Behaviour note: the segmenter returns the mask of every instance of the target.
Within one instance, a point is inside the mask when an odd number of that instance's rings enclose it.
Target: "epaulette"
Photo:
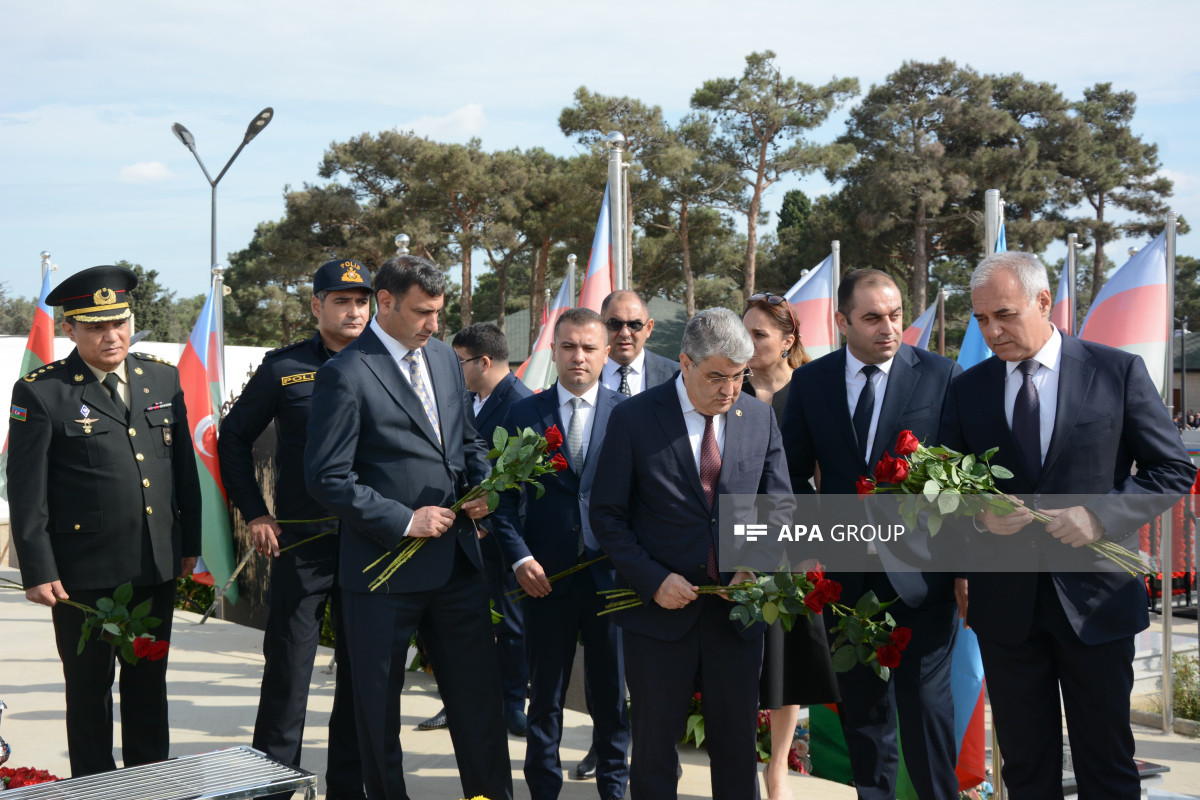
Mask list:
[[[23,377],[23,381],[32,383],[41,375],[49,371],[54,370],[56,366],[61,366],[66,364],[66,360],[64,359],[46,365],[30,372]]]
[[[152,354],[137,352],[131,352],[130,355],[141,360],[148,361],[152,361],[164,364],[168,366],[175,367],[176,365],[167,360]]]
[[[300,346],[308,342],[312,337],[305,337],[268,351],[263,356],[264,360],[278,355]]]

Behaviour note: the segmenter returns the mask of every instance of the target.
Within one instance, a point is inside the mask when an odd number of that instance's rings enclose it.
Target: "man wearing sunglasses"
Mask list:
[[[650,319],[646,303],[636,291],[618,290],[609,294],[602,303],[601,316],[607,331],[610,354],[602,373],[601,383],[607,388],[631,396],[670,380],[679,369],[679,363],[645,350],[645,345],[654,328],[654,320]]]

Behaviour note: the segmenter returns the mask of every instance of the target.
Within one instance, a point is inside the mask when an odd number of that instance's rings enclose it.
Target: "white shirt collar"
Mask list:
[[[387,332],[378,321],[377,315],[371,319],[370,327],[376,334],[392,357],[398,362],[402,361],[405,356],[410,352],[410,349],[401,343]]]
[[[580,396],[589,407],[595,408],[599,391],[599,380]],[[555,384],[559,406],[568,406],[571,400],[576,396],[562,386],[559,381]]]
[[[646,355],[644,347],[629,365],[631,372],[639,375],[644,372],[644,366]],[[610,357],[607,363],[610,374],[617,373],[621,365]]]
[[[1061,360],[1062,337],[1057,327],[1051,326],[1051,335],[1044,345],[1032,359],[1042,367],[1058,372]],[[1015,361],[1006,363],[1006,377],[1011,376],[1021,362]]]
[[[862,369],[866,364],[855,356],[853,354],[847,346],[846,348],[846,362],[847,376],[852,377],[859,374]],[[889,374],[894,360],[894,356],[886,361],[875,365],[882,373]]]

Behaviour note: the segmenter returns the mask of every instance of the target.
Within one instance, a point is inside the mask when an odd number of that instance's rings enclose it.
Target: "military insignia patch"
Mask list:
[[[355,262],[347,261],[341,265],[345,270],[341,277],[341,282],[346,282],[363,283],[362,275],[357,271]]]
[[[315,381],[315,372],[308,372],[281,377],[281,385],[286,386],[298,383]]]
[[[23,422],[27,420],[27,409],[14,405],[12,405],[10,409],[10,417],[15,420]]]
[[[110,288],[102,287],[93,294],[93,300],[96,305],[111,305],[115,303],[117,298],[115,291]]]

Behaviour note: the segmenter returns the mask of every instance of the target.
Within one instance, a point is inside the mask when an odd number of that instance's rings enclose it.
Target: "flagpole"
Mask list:
[[[985,192],[984,207],[985,258],[994,253],[998,236],[1000,213],[1000,191],[995,189],[990,189]]]
[[[609,151],[608,172],[610,231],[610,244],[613,266],[613,285],[615,290],[629,289],[626,213],[627,201],[626,196],[625,175],[622,159],[627,140],[619,130],[608,133],[606,145]]]
[[[1162,601],[1162,689],[1163,715],[1162,728],[1165,733],[1173,732],[1172,582],[1173,553],[1172,540],[1173,506],[1162,514],[1159,560],[1161,572],[1160,586]],[[1165,377],[1163,385],[1163,394],[1169,417],[1173,418],[1173,352],[1176,233],[1177,218],[1173,212],[1167,215],[1165,246],[1167,300]]]
[[[567,278],[569,289],[569,296],[572,308],[577,305],[576,286],[576,270],[577,256],[574,254],[569,254],[567,258]],[[548,297],[549,292],[547,288],[546,292]]]
[[[831,267],[830,276],[831,290],[830,295],[832,312],[830,318],[830,323],[832,336],[831,341],[835,350],[839,345],[839,336],[835,316],[837,309],[837,301],[841,270],[840,263],[840,240],[832,240],[831,245]]]
[[[944,287],[939,287],[937,302],[938,304],[937,317],[939,329],[938,342],[938,354],[945,357],[945,291]]]

